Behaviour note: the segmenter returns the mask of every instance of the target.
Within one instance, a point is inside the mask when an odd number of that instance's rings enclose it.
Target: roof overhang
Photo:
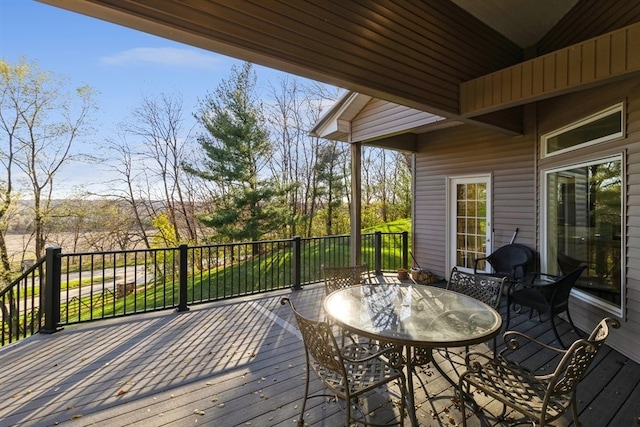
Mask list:
[[[527,0],[460,0],[429,2],[380,2],[371,0],[359,2],[283,1],[258,2],[218,0],[197,1],[169,0],[38,0],[46,3],[198,47],[302,76],[454,121],[490,127],[514,135],[522,133],[522,105],[557,95],[579,90],[638,74],[637,60],[640,56],[640,39],[638,22],[621,31],[609,33],[529,61],[523,61],[531,52],[523,46],[538,40],[575,7],[580,7],[581,13],[595,15],[602,11],[602,5],[584,0],[556,0],[551,7],[526,8]],[[337,121],[322,131],[328,134],[345,135],[347,123]],[[574,71],[587,74],[585,78],[576,78]],[[567,82],[554,87],[555,81]]]
[[[351,133],[351,122],[362,109],[373,97],[352,92],[347,92],[321,117],[313,128],[309,132],[311,136],[338,141],[350,142],[348,137]]]

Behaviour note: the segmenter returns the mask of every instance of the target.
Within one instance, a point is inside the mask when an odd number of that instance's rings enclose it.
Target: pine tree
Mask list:
[[[213,202],[214,211],[200,216],[200,221],[216,230],[215,238],[230,241],[257,241],[280,226],[282,222],[281,212],[276,201],[281,194],[274,180],[260,175],[266,175],[266,167],[272,155],[272,148],[261,103],[255,95],[256,77],[249,62],[239,68],[234,66],[230,79],[222,81],[213,95],[208,94],[202,102],[196,117],[207,132],[197,139],[206,154],[202,168],[186,165],[188,171],[200,177],[215,183],[220,190]]]

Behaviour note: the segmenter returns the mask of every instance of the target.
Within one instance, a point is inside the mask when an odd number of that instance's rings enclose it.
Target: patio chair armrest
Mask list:
[[[468,370],[477,371],[482,365],[481,358],[485,362],[491,361],[493,358],[483,353],[475,351],[469,351],[465,356],[465,365]]]
[[[504,358],[507,354],[511,354],[520,349],[524,345],[528,343],[532,343],[542,348],[550,350],[560,354],[566,353],[565,349],[554,347],[537,340],[527,335],[517,331],[506,331],[503,335],[503,340],[506,347],[499,352],[499,356]]]
[[[357,346],[360,351],[359,354],[365,355],[362,357],[352,358],[343,355],[343,360],[353,363],[359,363],[364,362],[387,355],[392,354],[399,353],[401,354],[402,350],[401,346],[393,346],[385,347],[383,346],[381,350],[372,351],[371,347],[364,346],[359,343],[355,343],[350,346]]]

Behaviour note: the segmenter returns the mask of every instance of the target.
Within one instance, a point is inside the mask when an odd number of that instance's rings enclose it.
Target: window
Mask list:
[[[622,104],[618,104],[594,115],[576,124],[571,125],[554,132],[547,134],[542,137],[542,147],[543,157],[559,154],[572,150],[599,143],[612,140],[623,136],[624,123],[623,122],[623,108]]]
[[[586,265],[587,268],[576,285],[577,293],[587,300],[618,315],[622,314],[623,269],[622,232],[623,228],[622,219],[622,155],[545,172],[546,212],[546,270],[553,274],[565,274],[581,265]]]

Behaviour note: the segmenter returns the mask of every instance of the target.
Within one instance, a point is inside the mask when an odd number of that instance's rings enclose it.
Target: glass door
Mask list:
[[[491,220],[490,203],[491,197],[490,193],[491,183],[489,175],[450,179],[449,192],[448,198],[450,217],[449,243],[450,251],[449,261],[450,267],[455,266],[462,271],[473,271],[475,259],[487,256],[491,250]],[[480,268],[485,269],[485,263],[481,264]]]

